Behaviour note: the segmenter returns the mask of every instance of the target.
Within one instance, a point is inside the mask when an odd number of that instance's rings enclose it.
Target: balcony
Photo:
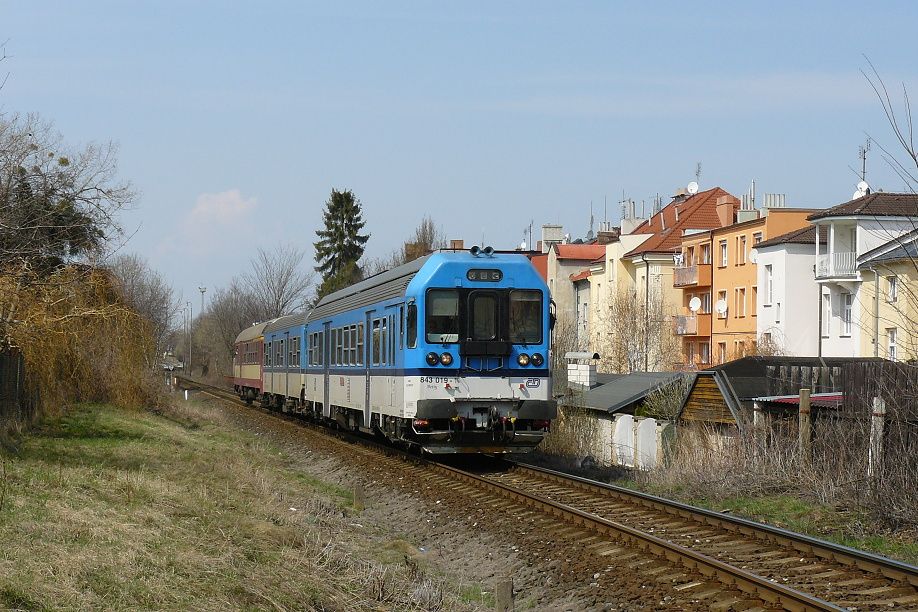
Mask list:
[[[673,287],[702,286],[710,286],[711,282],[711,263],[699,264],[685,266],[677,266],[674,271],[674,278]]]
[[[711,332],[711,316],[708,312],[707,314],[682,315],[677,315],[673,316],[674,333],[679,336],[710,336]]]
[[[855,256],[855,252],[833,252],[835,253],[819,254],[817,257],[817,278],[822,279],[828,278],[851,277],[856,276]]]

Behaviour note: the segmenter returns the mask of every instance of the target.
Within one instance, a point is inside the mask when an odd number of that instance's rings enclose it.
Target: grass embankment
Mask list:
[[[21,439],[17,449],[0,452],[0,608],[36,609],[85,608],[224,609],[228,608],[361,609],[463,607],[401,554],[387,560],[386,544],[362,539],[356,528],[351,493],[298,472],[290,458],[274,446],[221,420],[219,410],[188,402],[161,416],[100,406],[85,406]]]
[[[910,529],[891,531],[880,528],[867,512],[835,508],[790,495],[728,496],[703,496],[688,489],[661,488],[647,483],[639,483],[632,480],[620,480],[612,483],[720,512],[728,512],[735,515],[851,547],[875,553],[914,564],[918,564],[918,530]]]

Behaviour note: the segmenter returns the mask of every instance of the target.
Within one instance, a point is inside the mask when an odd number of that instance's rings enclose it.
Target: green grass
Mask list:
[[[64,417],[48,422],[21,440],[15,453],[0,451],[0,609],[181,609],[324,608],[371,607],[358,538],[346,526],[353,521],[352,492],[301,472],[291,457],[263,439],[229,425],[215,408],[188,403],[162,416],[101,406],[82,406]],[[404,562],[398,558],[389,572],[395,583],[387,590],[410,598],[410,586],[404,578]],[[329,559],[323,549],[330,542],[336,543]]]

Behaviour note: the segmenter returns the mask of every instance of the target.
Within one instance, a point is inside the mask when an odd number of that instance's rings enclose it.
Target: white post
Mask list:
[[[880,472],[882,464],[884,445],[884,435],[886,410],[885,401],[879,397],[873,398],[873,404],[870,439],[868,457],[868,477],[871,478],[878,476]]]
[[[189,397],[189,391],[186,389],[184,392],[184,397],[185,401],[188,401]]]

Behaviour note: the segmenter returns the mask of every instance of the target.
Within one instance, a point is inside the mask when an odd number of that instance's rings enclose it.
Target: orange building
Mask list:
[[[814,210],[777,207],[758,209],[737,209],[736,200],[722,197],[718,202],[718,216],[723,226],[709,231],[683,235],[680,261],[674,273],[674,286],[682,291],[682,313],[675,317],[674,324],[677,334],[683,338],[683,358],[686,366],[701,368],[742,357],[757,351],[756,310],[758,297],[757,270],[751,251],[761,241],[807,226],[806,218]]]

